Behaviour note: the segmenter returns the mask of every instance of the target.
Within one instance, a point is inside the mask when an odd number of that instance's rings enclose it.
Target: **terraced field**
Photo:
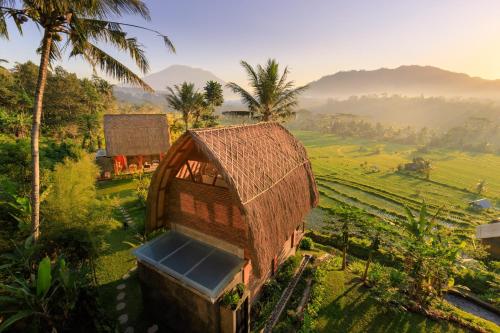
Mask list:
[[[351,139],[343,139],[330,135],[313,132],[297,131],[293,133],[305,144],[312,163],[319,189],[321,193],[320,207],[327,208],[339,202],[345,202],[364,209],[370,214],[398,223],[404,216],[404,205],[416,212],[422,201],[426,202],[432,214],[441,208],[440,221],[458,233],[471,236],[476,225],[488,222],[500,213],[495,209],[479,213],[468,210],[468,202],[479,197],[474,191],[475,185],[479,180],[486,180],[487,190],[482,196],[488,198],[500,209],[500,156],[492,154],[473,154],[443,150],[431,151],[424,154],[417,154],[415,146],[381,143]],[[421,156],[432,161],[433,168],[429,181],[416,174],[403,174],[396,172],[398,164],[409,163],[414,156]]]

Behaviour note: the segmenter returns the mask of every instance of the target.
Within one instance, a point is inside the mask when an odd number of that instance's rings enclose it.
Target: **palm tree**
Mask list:
[[[365,284],[367,279],[369,267],[373,259],[373,255],[378,251],[380,244],[380,235],[381,234],[377,233],[373,236],[372,241],[369,250],[368,257],[365,266],[364,272],[362,276],[362,280]]]
[[[209,108],[214,109],[222,105],[224,101],[222,85],[216,81],[211,80],[207,82],[204,88],[204,97]]]
[[[166,96],[167,103],[175,110],[181,112],[182,116],[185,126],[185,131],[187,131],[189,126],[189,119],[193,116],[198,116],[199,118],[200,111],[204,106],[204,96],[199,92],[195,89],[194,83],[183,82],[180,86],[174,84],[174,88],[170,87],[167,87],[168,94]]]
[[[294,81],[287,81],[287,77],[289,73],[287,66],[280,76],[279,65],[274,59],[269,59],[265,68],[259,65],[254,69],[246,61],[241,61],[241,64],[247,73],[249,79],[249,83],[253,90],[253,95],[234,82],[227,83],[228,87],[241,96],[243,102],[248,106],[249,110],[254,112],[260,115],[262,121],[270,121],[280,119],[285,119],[292,115],[292,110],[297,104],[298,95],[306,89],[306,86],[294,88]]]
[[[342,248],[342,270],[347,269],[347,255],[351,236],[359,232],[361,227],[366,221],[366,215],[362,210],[352,206],[342,205],[335,212],[335,218],[330,218],[325,221],[327,225],[325,228],[326,230],[333,231],[332,235],[340,235],[340,245]]]
[[[149,19],[149,12],[145,3],[139,0],[0,0],[0,37],[9,38],[6,19],[11,18],[21,33],[23,29],[23,24],[29,21],[34,23],[44,33],[38,51],[41,56],[35,93],[32,123],[31,141],[32,163],[32,191],[31,195],[33,236],[35,240],[39,238],[40,179],[39,162],[39,140],[43,100],[49,66],[55,60],[62,59],[62,50],[68,50],[70,58],[80,56],[94,67],[98,67],[109,75],[126,83],[140,86],[146,90],[153,91],[140,77],[97,45],[101,43],[109,44],[122,51],[127,52],[141,71],[145,74],[149,69],[149,65],[142,48],[136,38],[129,38],[123,28],[124,26],[138,28],[152,31],[162,37],[166,45],[171,51],[176,51],[168,37],[156,31],[138,26],[109,20],[110,17],[120,17],[126,14],[138,15],[145,19]]]

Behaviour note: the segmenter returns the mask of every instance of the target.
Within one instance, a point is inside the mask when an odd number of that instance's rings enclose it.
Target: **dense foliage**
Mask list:
[[[193,83],[184,82],[180,85],[174,85],[174,87],[167,87],[167,92],[166,99],[169,106],[181,114],[184,125],[184,130],[188,130],[190,123],[194,128],[207,127],[212,127],[217,125],[217,118],[214,113],[216,107],[222,105],[223,99],[222,88],[220,84],[214,81],[208,81],[204,88],[204,93],[198,91]]]
[[[91,151],[103,146],[102,127],[101,117],[104,112],[113,112],[115,108],[115,102],[112,93],[112,86],[106,81],[94,76],[90,79],[80,79],[73,73],[69,73],[61,67],[57,67],[48,73],[42,130],[46,135],[63,140],[67,138],[77,139],[83,147]],[[38,66],[31,62],[27,62],[23,64],[17,64],[10,70],[0,68],[0,90],[2,94],[0,101],[0,131],[6,134],[13,135],[18,138],[27,137],[30,131],[31,121],[31,110],[34,102],[35,88],[34,83],[37,79],[38,71]]]

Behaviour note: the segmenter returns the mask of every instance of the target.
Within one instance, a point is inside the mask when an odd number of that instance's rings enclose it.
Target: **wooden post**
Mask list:
[[[142,170],[143,168],[143,157],[144,156],[140,155],[138,157],[138,170]]]

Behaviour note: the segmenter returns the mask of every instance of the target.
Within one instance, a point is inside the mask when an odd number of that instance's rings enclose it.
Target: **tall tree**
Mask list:
[[[222,105],[224,101],[222,85],[219,83],[215,81],[212,80],[207,82],[204,88],[204,97],[208,107],[214,109]]]
[[[194,83],[183,82],[180,86],[176,85],[172,88],[173,87],[167,87],[168,92],[166,96],[167,103],[175,110],[181,112],[185,127],[185,131],[188,131],[190,118],[196,114],[199,114],[199,110],[204,107],[204,96],[199,92],[195,89]]]
[[[449,235],[450,231],[436,223],[436,221],[441,211],[441,208],[431,218],[428,215],[425,203],[422,205],[418,216],[414,216],[410,209],[406,207],[407,219],[406,223],[402,223],[403,229],[407,236],[404,242],[405,270],[408,275],[408,296],[419,305],[426,306],[435,296],[442,296],[442,291],[443,287],[449,284],[459,257],[460,251],[464,248],[465,243],[457,244],[452,241]]]
[[[245,61],[241,61],[241,64],[247,73],[250,85],[253,90],[253,94],[249,92],[237,84],[232,82],[227,84],[228,87],[241,96],[243,102],[248,106],[249,110],[258,114],[263,122],[284,119],[292,115],[292,110],[297,104],[298,95],[308,87],[306,86],[294,88],[294,81],[286,81],[289,71],[286,66],[283,72],[280,76],[279,65],[277,61],[273,59],[269,59],[265,67],[258,65],[255,69]]]
[[[215,114],[215,109],[223,104],[224,101],[222,85],[216,81],[211,80],[207,82],[204,88],[204,93],[205,107],[199,111],[201,111],[200,118],[201,116],[201,122],[197,122],[195,125],[198,127],[212,127],[217,125],[217,117]]]
[[[35,240],[39,238],[40,230],[40,181],[39,158],[39,140],[43,100],[47,79],[48,69],[52,61],[62,58],[62,48],[68,51],[70,57],[80,56],[94,67],[98,67],[109,75],[124,82],[140,86],[146,90],[153,91],[138,75],[98,46],[99,43],[108,44],[128,53],[142,72],[146,73],[149,69],[149,64],[142,48],[136,38],[130,38],[123,29],[124,26],[146,29],[160,35],[169,49],[175,51],[173,45],[167,36],[163,35],[156,31],[134,25],[112,21],[109,17],[120,17],[124,15],[137,15],[149,20],[149,12],[145,3],[140,0],[26,0],[19,1],[13,0],[0,0],[0,37],[8,39],[7,19],[12,19],[18,29],[22,33],[24,23],[30,21],[43,31],[43,36],[38,50],[41,55],[35,94],[32,122],[31,141],[32,169],[32,191],[31,195],[33,236]]]
[[[324,222],[328,225],[324,228],[329,231],[333,231],[333,235],[340,239],[340,245],[342,249],[342,270],[347,269],[347,257],[350,239],[350,237],[358,233],[366,221],[366,215],[363,210],[350,206],[344,205],[339,207],[336,210],[333,217],[328,219]]]

